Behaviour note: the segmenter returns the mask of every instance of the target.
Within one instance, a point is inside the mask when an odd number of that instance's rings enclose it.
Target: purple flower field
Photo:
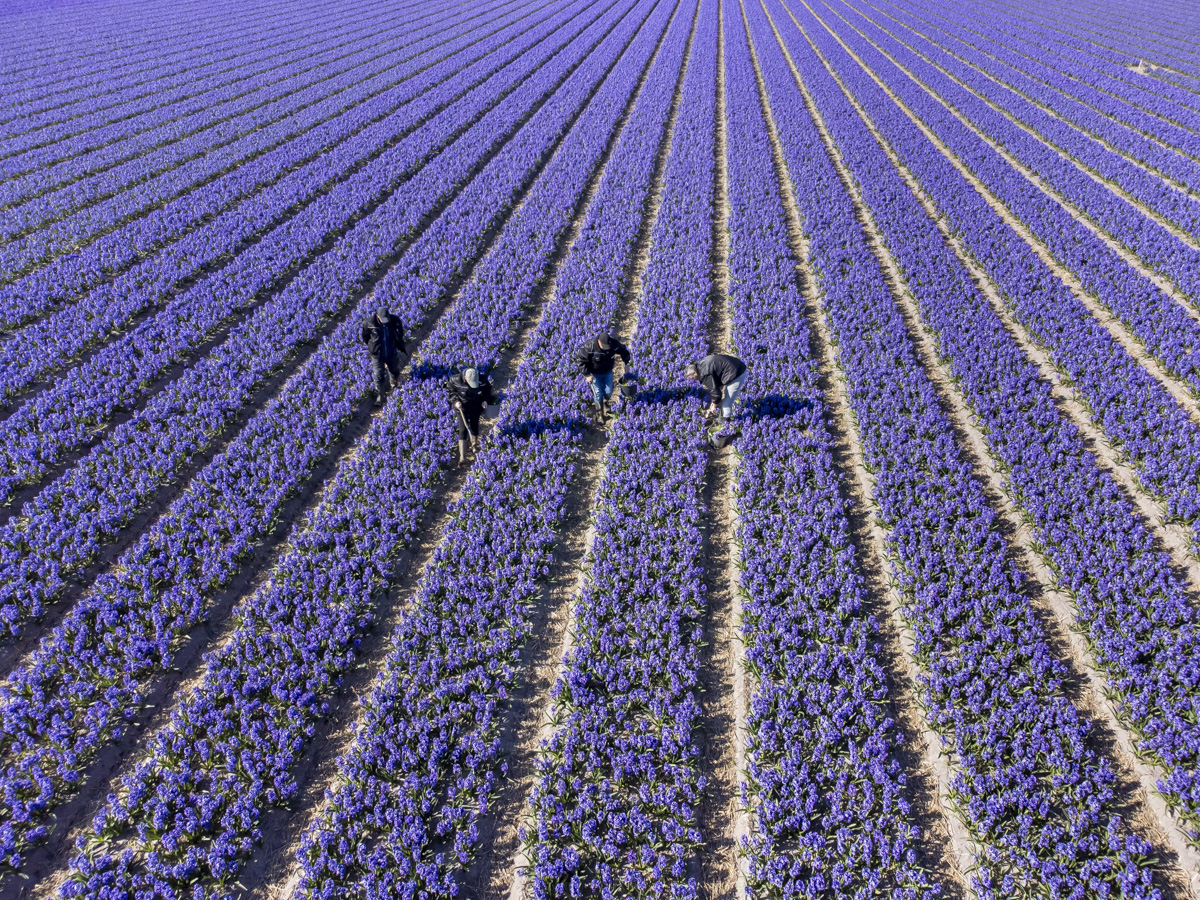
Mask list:
[[[0,14],[0,900],[271,900],[887,898],[891,900],[1200,900],[1200,16],[1187,0],[480,0],[9,0]],[[712,353],[739,357],[749,372],[727,421],[683,368]],[[403,323],[406,347],[394,385],[378,390],[362,329],[382,306]],[[603,333],[629,347],[605,416],[572,358]],[[462,441],[447,381],[471,368],[492,382],[477,446]]]

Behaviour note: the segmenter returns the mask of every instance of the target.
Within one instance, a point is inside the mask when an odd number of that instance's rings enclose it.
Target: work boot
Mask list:
[[[384,403],[384,392],[376,390],[375,395],[374,405],[377,407],[382,407]]]
[[[459,463],[460,465],[466,462],[467,451],[468,443],[466,439],[460,439],[458,443]]]

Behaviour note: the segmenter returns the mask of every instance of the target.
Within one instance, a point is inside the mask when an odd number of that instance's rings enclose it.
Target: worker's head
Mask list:
[[[476,368],[470,367],[464,370],[464,378],[469,387],[473,388],[478,388],[479,382],[478,372]]]
[[[610,336],[606,333],[601,333],[597,338],[597,343],[599,348],[606,351],[610,349],[611,345]]]
[[[382,324],[388,323],[390,319],[390,313],[386,306],[381,306],[376,313],[377,320]]]
[[[685,368],[685,377],[690,380],[694,381],[699,379],[697,364],[693,363],[689,363]]]

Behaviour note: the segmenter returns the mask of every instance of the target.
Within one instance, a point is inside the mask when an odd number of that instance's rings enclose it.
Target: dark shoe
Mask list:
[[[381,392],[376,392],[375,395],[374,405],[377,407],[382,407],[384,404],[384,396]]]

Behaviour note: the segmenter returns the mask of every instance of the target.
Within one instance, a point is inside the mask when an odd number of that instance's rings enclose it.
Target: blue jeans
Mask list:
[[[601,374],[593,374],[593,379],[590,385],[595,403],[598,405],[603,401],[611,397],[614,389],[614,376],[612,371]]]

